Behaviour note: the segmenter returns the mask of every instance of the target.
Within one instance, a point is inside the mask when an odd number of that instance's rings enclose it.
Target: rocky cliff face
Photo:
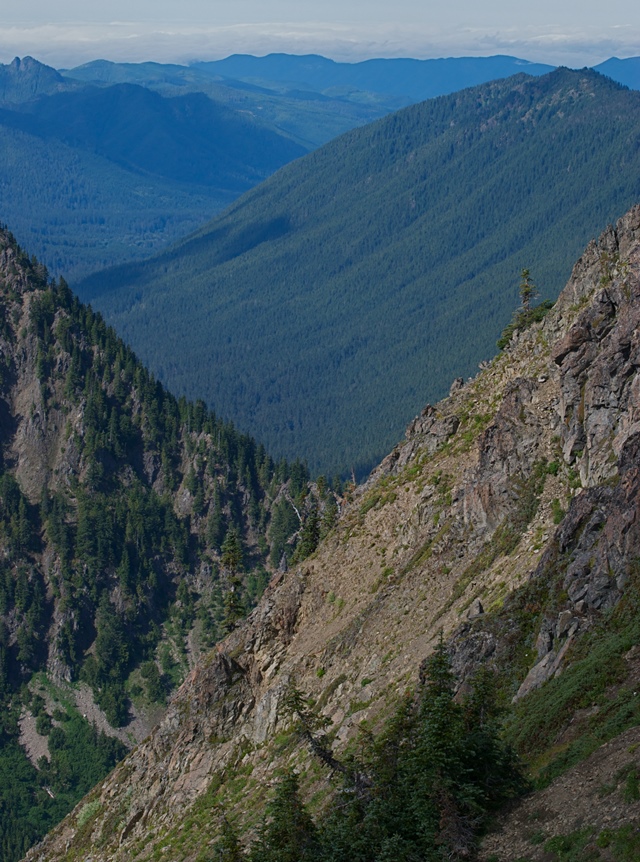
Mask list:
[[[584,252],[559,300],[543,322],[522,333],[473,380],[455,383],[448,398],[423,412],[408,428],[406,437],[344,505],[338,525],[309,561],[274,578],[253,614],[194,670],[176,695],[163,722],[27,860],[143,860],[165,851],[170,859],[195,859],[217,833],[211,806],[221,804],[250,827],[261,807],[274,767],[287,763],[305,773],[307,793],[318,799],[327,792],[326,776],[310,764],[306,752],[287,743],[281,698],[290,680],[313,697],[331,722],[337,752],[349,745],[363,722],[375,730],[404,689],[414,685],[440,631],[450,638],[451,655],[462,685],[480,661],[495,665],[504,673],[511,698],[523,703],[547,680],[566,671],[574,645],[619,603],[633,578],[640,549],[640,211],[637,206]],[[542,584],[534,603],[525,596]],[[526,613],[515,613],[526,599]]]

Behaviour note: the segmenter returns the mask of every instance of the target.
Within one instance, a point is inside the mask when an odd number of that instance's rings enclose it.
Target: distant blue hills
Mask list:
[[[548,73],[555,67],[507,56],[445,58],[421,60],[405,58],[389,59],[372,59],[356,63],[337,62],[318,55],[271,54],[264,57],[237,54],[222,60],[192,64],[192,68],[209,73],[251,82],[265,86],[277,84],[323,92],[342,89],[363,91],[399,97],[406,105],[523,72],[536,76]]]
[[[356,63],[338,62],[319,55],[295,55],[283,53],[274,53],[262,57],[246,54],[235,54],[217,61],[197,62],[185,66],[150,63],[134,64],[117,64],[99,60],[64,72],[65,76],[78,80],[111,83],[129,81],[151,85],[169,81],[194,84],[194,76],[207,77],[223,85],[265,93],[273,91],[299,98],[310,93],[349,100],[356,98],[356,93],[375,95],[378,102],[383,103],[391,97],[390,108],[417,102],[523,72],[536,76],[551,72],[554,66],[505,55],[427,59],[397,58],[371,59]],[[633,89],[640,89],[640,57],[621,59],[613,57],[593,67],[597,71]]]
[[[318,55],[271,54],[263,57],[237,54],[218,61],[194,63],[191,68],[236,79],[302,85],[321,91],[331,88],[345,86],[403,97],[415,101],[452,93],[458,90],[522,72],[538,76],[551,72],[554,66],[505,55],[428,59],[372,59],[356,63],[337,62]],[[613,57],[593,67],[597,71],[633,89],[640,89],[640,57],[621,59]]]
[[[640,89],[640,57],[636,57],[621,59],[613,57],[594,67],[595,70],[632,89]]]
[[[285,164],[346,133],[409,105],[521,73],[541,77],[553,67],[509,56],[414,59],[375,59],[346,64],[316,55],[271,54],[264,57],[234,55],[218,61],[189,64],[121,63],[97,60],[69,70],[56,70],[28,56],[0,66],[0,221],[10,224],[17,237],[57,274],[64,274],[73,282],[104,267],[146,257],[184,237]],[[640,89],[640,58],[610,59],[595,68],[631,89]]]

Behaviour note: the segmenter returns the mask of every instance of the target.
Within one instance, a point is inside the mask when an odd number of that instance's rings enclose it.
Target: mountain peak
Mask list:
[[[70,86],[60,74],[53,68],[42,63],[30,56],[26,56],[23,58],[17,57],[8,65],[0,65],[0,103],[13,104],[28,101],[41,95],[56,92]]]

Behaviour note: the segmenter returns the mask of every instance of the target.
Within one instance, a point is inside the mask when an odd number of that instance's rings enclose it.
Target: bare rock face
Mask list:
[[[519,698],[564,669],[571,644],[623,596],[633,562],[640,554],[640,213],[638,206],[587,248],[557,304],[544,321],[526,330],[471,382],[453,386],[449,397],[425,410],[407,429],[407,437],[343,506],[338,527],[303,565],[274,577],[257,609],[192,673],[177,694],[164,721],[91,796],[96,813],[80,827],[76,811],[26,856],[27,860],[141,860],[153,857],[215,779],[225,802],[242,817],[263,794],[274,767],[304,760],[304,753],[283,753],[274,740],[287,726],[280,702],[290,680],[314,698],[331,724],[338,750],[354,737],[362,720],[375,729],[384,718],[397,695],[416,679],[441,630],[449,637],[450,654],[463,684],[481,663],[500,664],[513,648],[519,625],[508,610],[520,586],[554,581],[563,601],[544,608],[528,662],[513,688]],[[224,789],[240,767],[250,774],[241,803]],[[200,825],[199,850],[216,836]],[[196,858],[171,846],[171,859]]]
[[[628,440],[621,454],[619,480],[615,487],[590,489],[576,499],[556,537],[557,543],[549,548],[534,577],[544,577],[549,567],[554,566],[564,572],[563,589],[567,596],[566,608],[553,619],[544,620],[537,650],[543,657],[531,670],[516,695],[520,697],[552,676],[561,666],[563,657],[574,638],[590,624],[597,612],[613,607],[621,597],[640,544],[640,435],[636,434]]]

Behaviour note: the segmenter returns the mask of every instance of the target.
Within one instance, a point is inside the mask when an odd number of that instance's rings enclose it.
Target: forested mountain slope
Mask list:
[[[245,111],[216,102],[199,92],[166,97],[140,86],[129,84],[100,87],[63,79],[56,71],[29,58],[0,68],[0,214],[4,222],[10,223],[17,236],[55,272],[74,278],[108,265],[146,255],[189,233],[241,194],[277,169],[309,149],[270,128]]]
[[[172,701],[166,719],[27,859],[31,862],[170,860],[243,859],[237,836],[247,845],[259,835],[249,860],[307,859],[337,862],[469,858],[476,846],[474,832],[501,799],[523,792],[504,742],[515,745],[536,785],[549,788],[521,810],[517,837],[490,838],[483,859],[503,862],[531,858],[560,862],[589,843],[590,860],[637,859],[638,763],[640,612],[640,206],[586,248],[553,310],[541,321],[517,333],[499,355],[470,382],[455,381],[448,398],[424,409],[408,428],[405,438],[351,496],[335,527],[309,559],[273,580],[254,612],[194,669]],[[268,799],[272,818],[260,825]],[[542,806],[562,799],[563,811]]]
[[[600,226],[626,210],[640,196],[640,96],[593,72],[562,69],[540,78],[517,77],[418,104],[342,137],[278,172],[193,236],[152,260],[99,273],[77,285],[80,295],[94,303],[174,391],[200,396],[256,435],[277,454],[300,454],[314,470],[366,472],[401,433],[401,428],[427,398],[441,397],[452,373],[467,375],[494,351],[495,341],[517,302],[518,274],[528,266],[543,298],[556,297],[578,252]]]
[[[54,139],[100,155],[128,169],[174,181],[214,187],[224,192],[239,194],[287,162],[303,154],[305,149],[291,141],[214,102],[203,94],[189,94],[179,97],[165,98],[143,87],[131,84],[119,84],[105,88],[86,86],[79,92],[54,94],[23,103],[13,111],[3,110],[0,119],[4,126],[17,129],[43,139]]]
[[[274,462],[261,446],[208,411],[202,402],[177,401],[162,388],[100,318],[76,299],[63,281],[51,282],[41,264],[29,259],[5,230],[0,231],[0,853],[4,862],[17,859],[76,803],[161,716],[167,694],[179,684],[202,651],[235,626],[255,601],[270,577],[268,570],[313,549],[324,514],[326,530],[337,504],[327,485],[309,495],[307,471],[298,463]]]

